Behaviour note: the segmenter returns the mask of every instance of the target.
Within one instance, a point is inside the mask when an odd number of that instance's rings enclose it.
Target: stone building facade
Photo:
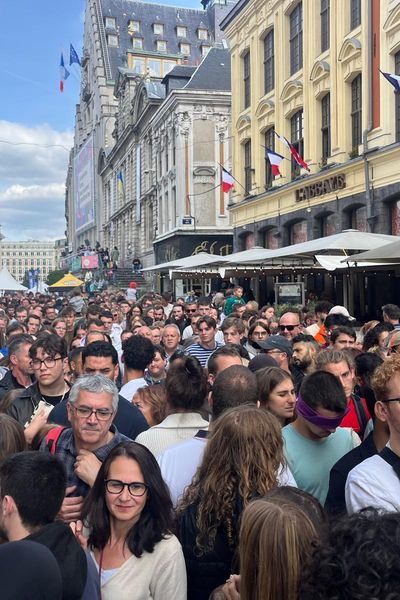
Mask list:
[[[142,168],[143,180],[135,179],[135,171],[144,159],[136,150],[143,151],[138,141],[148,119],[159,103],[164,99],[161,82],[171,69],[180,64],[197,67],[213,45],[224,43],[224,35],[219,29],[219,23],[234,4],[231,0],[203,2],[204,10],[183,8],[128,0],[87,0],[85,16],[80,99],[76,111],[75,136],[66,182],[66,214],[69,251],[73,251],[88,241],[93,247],[98,240],[104,246],[121,245],[121,263],[128,263],[134,252],[141,253],[145,264],[152,251],[149,225],[146,231],[141,231],[139,225],[150,222],[142,212],[140,195],[147,185],[151,185],[151,170],[146,174]],[[144,87],[146,91],[141,97],[150,100],[143,112],[134,95]],[[137,121],[133,111],[142,117]],[[122,182],[115,181],[117,177],[122,177]],[[151,210],[147,202],[145,211]]]
[[[379,71],[400,74],[400,2],[396,0],[320,0],[313,2],[294,0],[240,0],[221,24],[230,41],[232,68],[233,173],[247,191],[237,187],[233,196],[231,209],[235,250],[242,250],[256,245],[274,248],[332,234],[350,228],[388,234],[400,235],[400,180],[398,168],[400,156],[400,98]],[[275,131],[289,140],[309,165],[309,173],[296,165],[287,149],[274,133]],[[280,166],[282,178],[274,178],[265,153],[265,146],[286,157]]]

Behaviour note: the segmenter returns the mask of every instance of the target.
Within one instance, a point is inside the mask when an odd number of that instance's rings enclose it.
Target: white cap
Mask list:
[[[329,315],[333,314],[342,315],[348,318],[349,320],[354,321],[356,320],[355,317],[351,316],[348,311],[345,307],[340,305],[336,305],[329,311]]]

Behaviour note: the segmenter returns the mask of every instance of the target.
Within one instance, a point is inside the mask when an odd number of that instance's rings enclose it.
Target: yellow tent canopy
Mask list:
[[[84,282],[73,275],[71,274],[67,274],[58,281],[50,286],[48,287],[53,288],[59,288],[72,287],[70,288],[81,286]]]

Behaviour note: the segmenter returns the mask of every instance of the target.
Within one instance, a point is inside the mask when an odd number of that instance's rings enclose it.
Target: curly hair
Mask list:
[[[137,399],[145,404],[149,405],[152,418],[155,424],[158,424],[162,422],[166,416],[167,410],[167,406],[165,385],[161,383],[144,387],[138,389],[135,394],[139,398]]]
[[[381,401],[387,399],[387,384],[400,369],[400,355],[396,354],[392,354],[379,366],[375,370],[371,379],[371,385],[375,394],[377,401]]]
[[[228,544],[233,548],[237,542],[237,509],[239,505],[246,506],[255,496],[264,495],[278,484],[278,473],[285,462],[283,451],[283,443],[280,424],[276,418],[265,410],[251,405],[243,405],[225,411],[214,423],[211,436],[204,451],[203,460],[177,509],[182,514],[191,504],[198,504],[197,517],[197,525],[199,532],[196,539],[196,550],[199,556],[212,550],[218,529],[222,526],[226,533]]]
[[[313,561],[304,569],[300,587],[299,600],[336,600],[340,598],[352,600],[374,599],[385,600],[393,600],[398,597],[400,586],[400,571],[398,560],[400,553],[400,513],[380,514],[371,508],[349,516],[343,517],[332,524],[328,540],[314,554]]]

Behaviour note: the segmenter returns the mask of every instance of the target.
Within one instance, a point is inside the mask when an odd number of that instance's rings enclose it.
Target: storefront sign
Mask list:
[[[316,182],[296,190],[296,202],[298,202],[318,197],[346,188],[346,178],[345,174],[339,174],[330,177],[318,182]]]

